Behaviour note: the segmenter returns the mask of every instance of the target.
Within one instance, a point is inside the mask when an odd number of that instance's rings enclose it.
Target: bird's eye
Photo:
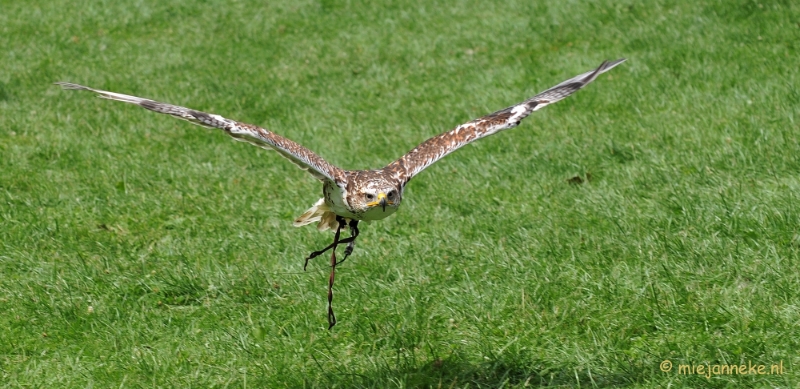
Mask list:
[[[367,192],[366,197],[367,201],[373,201],[375,197],[374,194],[368,193]]]
[[[387,196],[389,199],[393,199],[395,195],[395,191],[390,191]]]

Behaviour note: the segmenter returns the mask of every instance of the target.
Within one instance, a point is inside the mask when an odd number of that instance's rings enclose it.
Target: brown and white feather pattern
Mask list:
[[[474,141],[501,131],[515,127],[525,118],[533,112],[545,106],[562,100],[595,80],[598,76],[625,61],[625,58],[613,61],[605,61],[596,69],[582,74],[565,81],[520,103],[463,124],[450,131],[438,135],[427,140],[384,168],[390,175],[403,176],[404,184],[420,172],[435,162],[461,147]]]
[[[358,222],[384,219],[396,211],[402,202],[404,187],[414,176],[435,162],[463,146],[479,139],[516,126],[526,117],[536,110],[565,98],[590,83],[598,76],[625,60],[605,61],[596,69],[563,82],[521,103],[471,121],[425,141],[400,158],[382,169],[346,171],[330,164],[309,149],[260,127],[235,121],[216,115],[138,97],[94,89],[73,83],[56,83],[67,89],[83,90],[94,92],[105,98],[134,104],[155,112],[167,114],[202,126],[221,129],[236,139],[276,151],[323,182],[323,197],[293,222],[295,226],[304,226],[316,222],[319,230],[331,229],[335,231],[333,243],[320,250],[312,252],[306,259],[304,270],[309,260],[331,250],[331,271],[328,287],[328,317],[329,329],[335,325],[336,321],[332,306],[334,277],[336,265],[352,254],[358,233]],[[338,263],[335,255],[338,245],[347,243],[343,257]],[[341,230],[346,227],[350,229],[350,237],[340,240]]]
[[[598,68],[567,80],[523,102],[466,123],[427,140],[382,169],[345,171],[329,163],[307,148],[261,127],[232,120],[213,114],[133,96],[95,89],[76,84],[62,82],[56,83],[66,89],[91,91],[104,98],[134,104],[155,112],[166,114],[206,127],[222,129],[235,139],[276,151],[323,182],[323,198],[293,222],[296,227],[316,222],[319,230],[336,229],[338,225],[337,216],[350,220],[377,220],[387,217],[399,207],[405,185],[417,174],[435,162],[463,146],[479,139],[516,126],[534,111],[563,99],[595,80],[597,76],[609,70],[625,60],[621,60],[603,62]],[[382,194],[394,193],[397,197],[387,206],[377,207],[375,202],[370,205],[365,203],[364,194],[380,190]]]
[[[166,114],[204,127],[221,129],[237,140],[253,144],[265,149],[276,151],[302,169],[309,171],[313,176],[322,181],[328,180],[340,185],[344,184],[344,171],[329,163],[312,151],[287,138],[283,137],[261,127],[225,118],[221,116],[139,97],[95,89],[76,84],[64,82],[58,82],[64,89],[83,90],[93,92],[104,98],[134,104],[155,112]]]

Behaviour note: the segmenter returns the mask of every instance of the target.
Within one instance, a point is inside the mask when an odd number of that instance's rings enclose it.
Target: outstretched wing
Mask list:
[[[103,98],[134,104],[155,112],[166,114],[209,128],[221,129],[237,140],[244,141],[269,150],[274,150],[321,181],[329,180],[338,185],[343,183],[345,171],[329,163],[312,151],[289,139],[283,137],[263,128],[229,119],[213,114],[133,96],[95,89],[76,84],[64,82],[55,83],[65,89],[90,91],[96,93]]]
[[[515,127],[532,112],[563,99],[595,80],[597,76],[625,61],[625,59],[619,59],[614,61],[605,61],[596,69],[577,76],[563,82],[521,103],[468,122],[459,126],[452,130],[430,138],[384,168],[397,177],[405,184],[414,176],[435,162],[463,146],[474,141],[501,131]]]

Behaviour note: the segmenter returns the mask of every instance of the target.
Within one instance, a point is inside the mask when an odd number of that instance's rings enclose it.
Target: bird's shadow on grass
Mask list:
[[[381,388],[388,387],[431,388],[461,388],[466,387],[477,388],[516,387],[622,387],[632,385],[642,380],[641,375],[634,372],[613,373],[549,367],[542,363],[528,361],[524,363],[513,360],[498,360],[481,363],[473,363],[454,358],[438,360],[420,366],[403,368],[380,368],[370,373],[344,376],[337,374],[329,375],[330,383],[347,387]]]

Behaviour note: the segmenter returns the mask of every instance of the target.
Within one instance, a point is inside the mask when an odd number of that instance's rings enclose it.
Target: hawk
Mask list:
[[[155,112],[166,114],[209,128],[221,129],[237,140],[247,142],[266,149],[274,150],[321,181],[323,186],[323,197],[294,221],[294,226],[299,227],[314,223],[320,231],[330,229],[335,231],[333,242],[321,250],[312,252],[305,260],[304,270],[309,260],[332,249],[328,296],[328,313],[329,329],[335,325],[336,321],[332,308],[332,289],[336,266],[352,254],[359,232],[358,225],[360,221],[371,221],[383,219],[394,213],[402,203],[404,188],[412,178],[432,164],[463,146],[477,140],[514,127],[533,112],[567,97],[592,82],[601,74],[624,62],[625,58],[612,61],[605,61],[597,68],[569,79],[520,103],[463,124],[423,142],[395,161],[380,169],[366,170],[344,170],[328,162],[312,151],[293,141],[264,128],[230,119],[217,115],[139,97],[101,90],[66,82],[55,83],[65,89],[91,91],[103,98],[134,104]],[[339,244],[347,244],[342,260],[337,262],[335,253]],[[348,227],[351,235],[346,238],[340,238],[340,231]]]

